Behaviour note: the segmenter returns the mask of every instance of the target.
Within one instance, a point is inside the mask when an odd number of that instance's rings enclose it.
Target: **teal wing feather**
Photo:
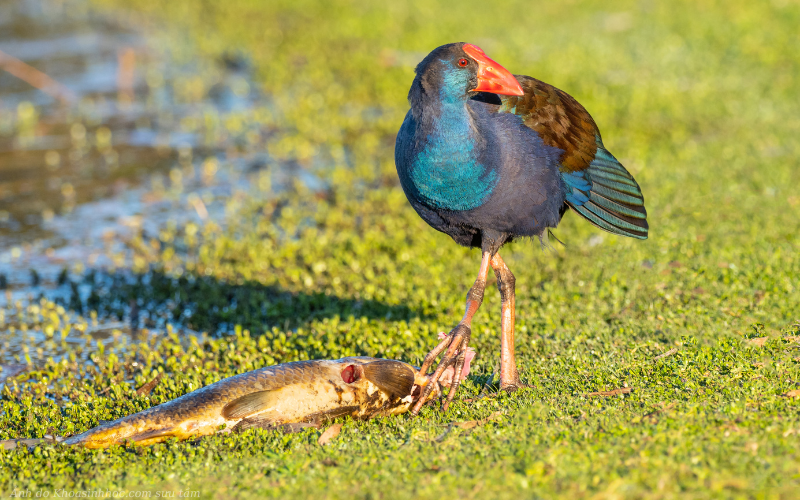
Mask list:
[[[649,227],[646,218],[647,214],[641,189],[631,174],[604,147],[598,135],[595,157],[584,170],[569,172],[561,172],[567,188],[566,203],[575,211],[597,227],[612,233],[640,239],[647,239]]]

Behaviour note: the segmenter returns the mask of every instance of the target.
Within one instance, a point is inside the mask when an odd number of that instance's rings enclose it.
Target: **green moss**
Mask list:
[[[800,9],[792,3],[706,2],[621,3],[612,12],[601,2],[536,5],[520,2],[487,11],[484,4],[352,2],[209,2],[136,0],[132,3],[180,55],[183,32],[209,59],[235,48],[250,54],[271,102],[220,127],[275,130],[262,146],[275,158],[317,173],[327,186],[320,194],[298,183],[268,199],[242,192],[231,200],[227,225],[165,229],[155,240],[132,241],[139,282],[94,276],[91,303],[81,303],[87,322],[46,301],[3,318],[7,325],[45,331],[85,330],[93,311],[103,317],[126,314],[125,306],[136,300],[143,329],[169,323],[224,337],[214,340],[146,333],[122,353],[93,353],[89,364],[78,363],[80,351],[59,363],[31,357],[38,367],[7,382],[3,390],[0,439],[74,433],[167,400],[235,373],[297,359],[364,354],[419,362],[439,331],[448,331],[462,314],[464,296],[477,271],[479,256],[427,227],[408,206],[393,171],[393,137],[403,117],[413,65],[432,47],[455,40],[474,41],[511,71],[539,77],[571,93],[591,111],[611,152],[635,175],[644,192],[652,230],[646,243],[610,236],[568,214],[556,233],[568,246],[542,251],[537,243],[518,243],[503,252],[517,279],[518,354],[523,377],[533,388],[475,399],[493,371],[499,348],[499,298],[490,291],[474,322],[475,369],[460,398],[446,414],[429,407],[420,416],[345,423],[341,435],[325,448],[316,444],[319,430],[290,435],[257,431],[139,449],[119,447],[97,453],[51,446],[0,453],[1,490],[48,488],[143,488],[199,491],[202,497],[297,496],[429,498],[451,493],[470,498],[703,497],[793,497],[800,483],[800,400],[783,395],[800,384],[800,291],[798,134],[800,130],[800,51],[796,50]],[[168,374],[147,398],[133,391],[160,372]],[[473,428],[448,427],[446,423],[484,419],[499,410],[503,415]],[[253,173],[252,189],[263,195],[272,183]],[[587,393],[629,387],[632,392],[607,398]],[[100,3],[114,9],[123,3],[105,0]],[[763,348],[750,340],[767,336]]]

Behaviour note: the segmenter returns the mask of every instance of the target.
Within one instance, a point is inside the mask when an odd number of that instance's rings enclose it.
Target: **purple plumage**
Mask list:
[[[596,125],[584,108],[566,93],[530,77],[517,76],[524,95],[512,96],[470,91],[478,86],[478,64],[459,67],[458,61],[466,59],[462,44],[450,44],[438,48],[421,62],[409,95],[411,107],[397,136],[396,165],[403,188],[412,206],[434,228],[450,235],[459,244],[497,250],[504,243],[518,236],[539,236],[548,228],[556,227],[568,205],[590,222],[610,232],[645,239],[648,227],[641,191],[632,177],[603,147]]]
[[[568,207],[599,228],[617,234],[646,240],[648,228],[642,193],[634,178],[604,147],[597,126],[586,110],[571,95],[528,76],[514,76],[472,44],[458,43],[437,47],[419,64],[408,97],[411,107],[397,135],[395,155],[397,170],[404,192],[417,213],[432,227],[447,234],[461,245],[481,248],[483,256],[480,272],[467,298],[467,312],[452,334],[427,356],[422,369],[426,369],[443,352],[444,356],[436,372],[463,361],[469,339],[471,319],[482,300],[489,264],[497,275],[502,304],[500,387],[509,389],[521,386],[514,361],[514,278],[498,254],[502,245],[518,237],[540,236],[549,229],[557,226]]]

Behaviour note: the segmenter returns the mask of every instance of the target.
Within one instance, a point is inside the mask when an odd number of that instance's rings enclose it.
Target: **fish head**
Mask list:
[[[417,370],[412,366],[404,362],[395,360],[372,358],[344,358],[340,374],[342,382],[357,388],[369,389],[377,389],[389,398],[403,398],[411,394],[416,377]]]
[[[406,402],[410,399],[417,377],[418,370],[411,365],[402,361],[367,357],[350,357],[334,361],[336,383],[339,387],[336,392],[343,391],[344,399],[358,408],[351,415],[358,418],[370,418],[374,416],[397,414],[407,410],[410,405]]]
[[[353,398],[360,406],[359,416],[366,418],[381,415],[394,415],[406,412],[419,398],[428,382],[428,375],[421,375],[418,368],[402,361],[364,357],[354,357],[337,360],[337,367],[343,388],[353,394]],[[430,400],[441,395],[441,385],[437,383],[426,399]],[[452,369],[441,378],[446,388],[452,380]]]
[[[420,398],[430,381],[430,374],[420,373],[420,369],[403,361],[365,357],[352,357],[336,360],[336,370],[344,388],[354,394],[355,400],[363,407],[362,416],[367,417],[379,415],[392,415],[404,413]],[[455,369],[451,366],[445,370],[426,398],[426,403],[441,396],[443,388],[449,388],[455,379]],[[465,354],[464,365],[457,377],[462,382],[470,372],[470,364],[475,356],[475,350],[469,347]]]

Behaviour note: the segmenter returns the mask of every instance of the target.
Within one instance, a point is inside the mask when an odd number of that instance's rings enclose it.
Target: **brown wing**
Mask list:
[[[585,170],[594,159],[597,148],[596,137],[599,137],[599,131],[596,124],[585,108],[566,92],[534,78],[522,75],[515,75],[526,93],[522,96],[500,96],[502,103],[501,112],[509,112],[521,116],[525,125],[535,131],[547,145],[563,150],[560,168],[562,172],[572,172]]]

